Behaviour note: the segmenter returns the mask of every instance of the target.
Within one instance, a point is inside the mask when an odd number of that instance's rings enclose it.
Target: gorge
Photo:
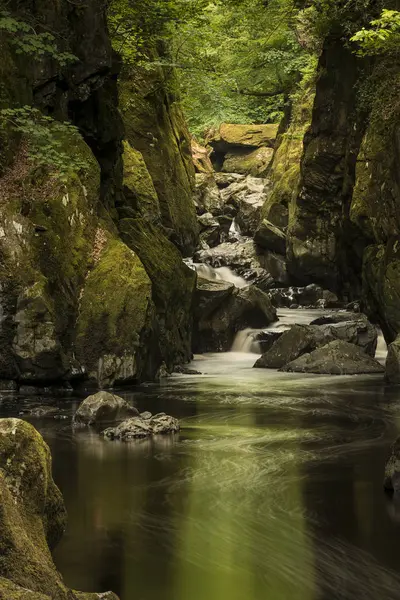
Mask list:
[[[215,0],[109,0],[0,0],[0,531],[0,600],[157,600],[217,600],[400,599],[398,487],[400,468],[399,442],[395,444],[384,475],[391,446],[399,434],[400,334],[400,214],[399,79],[400,3],[396,0]],[[85,412],[87,405],[100,399],[97,421]],[[103,416],[114,409],[122,418]]]

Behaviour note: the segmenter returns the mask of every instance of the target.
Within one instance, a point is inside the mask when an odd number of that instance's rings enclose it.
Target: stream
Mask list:
[[[396,388],[386,388],[380,376],[351,377],[300,375],[252,368],[257,354],[233,352],[197,357],[193,364],[203,375],[175,375],[160,385],[149,385],[121,394],[142,410],[165,411],[181,419],[182,432],[175,437],[161,437],[129,443],[109,442],[88,431],[72,432],[69,418],[80,402],[75,398],[48,399],[63,408],[67,418],[63,420],[30,419],[52,447],[54,479],[62,490],[69,515],[69,528],[53,556],[68,585],[75,589],[105,591],[111,588],[124,600],[351,600],[400,599],[400,508],[382,490],[383,469],[390,445],[400,429],[400,394]],[[283,325],[293,322],[309,322],[318,311],[280,311]],[[0,404],[1,416],[18,416],[18,407],[4,396]],[[22,399],[24,405],[38,403],[37,397]]]

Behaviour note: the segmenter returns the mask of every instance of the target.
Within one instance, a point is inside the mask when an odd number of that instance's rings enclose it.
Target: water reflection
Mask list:
[[[399,508],[382,493],[382,472],[386,454],[397,429],[400,412],[400,397],[395,389],[386,389],[379,377],[314,377],[251,369],[254,356],[230,354],[199,358],[195,365],[204,375],[172,378],[162,386],[146,388],[124,395],[142,409],[165,410],[183,419],[181,435],[126,444],[107,441],[87,431],[72,432],[69,424],[46,420],[34,421],[52,447],[55,478],[63,491],[69,514],[69,530],[54,555],[68,585],[78,589],[116,590],[123,600],[244,600],[359,600],[400,600]]]

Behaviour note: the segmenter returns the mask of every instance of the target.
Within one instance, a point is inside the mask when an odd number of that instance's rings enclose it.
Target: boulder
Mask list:
[[[213,133],[206,141],[215,151],[225,153],[230,151],[232,147],[249,148],[258,148],[264,146],[274,148],[279,126],[276,124],[252,125],[234,124],[230,124],[222,123],[218,131]]]
[[[263,177],[267,173],[271,163],[274,151],[271,147],[261,147],[254,150],[248,150],[242,149],[229,152],[225,155],[221,170],[227,173],[236,172],[240,174],[250,175],[256,177]]]
[[[273,329],[264,331],[255,334],[253,340],[258,343],[259,347],[261,353],[266,353],[283,334],[285,332],[282,330],[274,330]]]
[[[40,435],[29,423],[16,419],[1,419],[0,424],[0,546],[1,550],[0,569],[0,598],[7,600],[92,600],[100,595],[72,591],[66,587],[53,562],[51,552],[61,538],[66,526],[66,511],[62,497],[52,478],[50,450]],[[118,600],[116,596],[110,592],[100,596],[108,600]]]
[[[121,424],[114,428],[109,428],[103,431],[102,435],[108,439],[117,440],[128,441],[133,439],[148,438],[154,435],[175,433],[179,432],[180,428],[179,421],[175,418],[164,413],[160,413],[154,416],[143,418],[140,416],[125,420]]]
[[[385,465],[384,484],[384,488],[388,491],[398,493],[400,489],[400,438],[399,436],[392,446],[391,450],[391,454]]]
[[[221,240],[221,235],[222,233],[219,220],[213,217],[212,213],[204,213],[198,217],[198,220],[200,228],[200,241],[206,243],[208,247],[213,247],[219,244]]]
[[[384,367],[376,360],[367,354],[359,347],[342,340],[335,340],[309,353],[304,354],[281,369],[282,371],[338,375],[377,374],[384,372]]]
[[[325,315],[314,320],[309,324],[321,326],[326,335],[330,334],[334,339],[341,339],[357,345],[363,349],[368,355],[375,356],[378,334],[376,327],[368,319],[363,313],[350,313],[346,312],[340,313],[340,312],[329,315]]]
[[[256,244],[265,249],[270,250],[279,254],[285,255],[286,251],[286,237],[284,232],[268,220],[264,219],[256,231],[254,239]]]
[[[388,352],[386,362],[386,379],[388,383],[395,384],[400,384],[400,334],[394,342],[390,343],[388,347]]]
[[[196,174],[196,184],[194,198],[195,205],[197,214],[201,214],[210,212],[214,215],[222,214],[225,201],[222,197],[213,174],[202,173],[200,174]]]
[[[304,325],[295,325],[283,333],[273,344],[268,351],[263,354],[256,362],[254,368],[269,368],[280,369],[303,354],[311,351],[315,349],[317,344],[316,336],[317,328]]]
[[[191,144],[191,151],[194,165],[196,173],[213,173],[213,166],[210,159],[210,152],[211,150],[202,146],[192,137]]]
[[[223,189],[229,186],[233,183],[237,183],[244,180],[246,176],[236,173],[232,173],[214,172],[214,178],[217,184],[218,188]]]
[[[120,397],[104,391],[102,391],[86,398],[80,405],[74,416],[74,423],[86,425],[100,425],[118,423],[130,417],[138,416],[140,412]]]
[[[276,312],[266,294],[254,286],[249,286],[239,289],[232,285],[225,282],[211,281],[199,278],[196,290],[194,320],[194,352],[200,353],[204,352],[227,351],[231,349],[236,333],[247,328],[263,328],[276,320]]]

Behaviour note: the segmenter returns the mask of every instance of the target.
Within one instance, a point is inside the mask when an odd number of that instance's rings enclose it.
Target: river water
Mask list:
[[[69,419],[80,400],[57,398],[68,419],[62,420],[31,420],[44,436],[52,449],[54,477],[63,492],[69,515],[69,527],[54,556],[68,586],[87,591],[112,589],[126,600],[400,600],[400,507],[383,493],[382,480],[385,458],[400,427],[400,389],[385,387],[380,376],[338,377],[299,375],[252,368],[257,356],[253,354],[230,353],[198,357],[193,366],[204,374],[197,376],[175,376],[160,385],[147,386],[122,394],[142,410],[164,411],[181,418],[182,430],[180,435],[124,444],[104,440],[87,431],[72,433]],[[3,397],[0,416],[17,415],[20,407]],[[38,403],[37,399],[25,399],[22,404]]]

